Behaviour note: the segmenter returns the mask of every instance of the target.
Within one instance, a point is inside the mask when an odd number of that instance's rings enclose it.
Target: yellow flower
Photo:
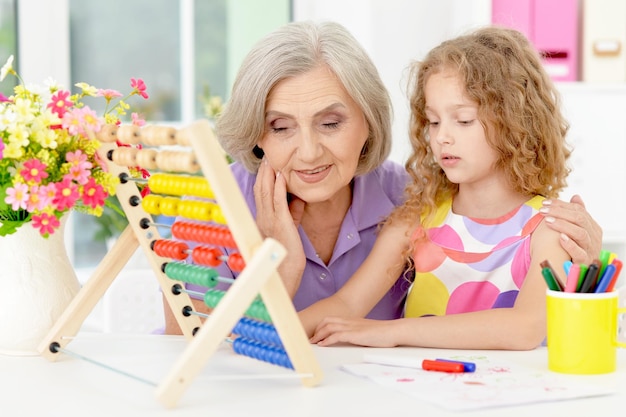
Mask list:
[[[97,96],[97,91],[99,90],[95,87],[88,84],[84,82],[80,82],[75,84],[75,86],[80,87],[84,95],[95,97]]]

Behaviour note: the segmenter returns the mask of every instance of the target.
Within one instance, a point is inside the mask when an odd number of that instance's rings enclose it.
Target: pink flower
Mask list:
[[[42,236],[46,236],[53,233],[60,225],[60,223],[56,216],[43,212],[41,215],[34,215],[32,218],[32,224],[34,228],[39,229],[39,231]]]
[[[62,123],[62,127],[67,130],[70,135],[77,135],[86,136],[86,131],[88,130],[94,132],[100,131],[102,124],[101,120],[98,118],[96,113],[87,106],[77,109],[76,108],[66,112],[63,116]]]
[[[131,78],[131,86],[133,89],[133,93],[141,95],[144,99],[148,99],[149,97],[147,93],[146,92],[146,86],[143,80],[139,78],[140,79]]]
[[[52,112],[57,114],[61,119],[68,109],[72,107],[74,103],[70,100],[67,100],[71,93],[68,91],[61,90],[52,96],[51,101],[47,106]]]
[[[139,116],[138,113],[133,112],[132,114],[131,112],[132,124],[133,125],[139,127],[141,127],[145,125],[146,121]]]
[[[11,100],[4,95],[5,94],[0,93],[0,103],[3,102],[10,102]]]
[[[4,158],[3,157],[3,151],[5,147],[4,143],[1,139],[0,141],[0,159]]]
[[[45,204],[43,204],[43,200],[41,198],[41,194],[39,185],[35,185],[30,187],[30,191],[29,198],[27,202],[27,211],[32,213],[36,210],[42,211],[45,207]]]
[[[68,152],[66,155],[66,159],[71,165],[69,172],[67,175],[72,180],[76,182],[81,185],[86,183],[88,179],[91,174],[91,169],[93,166],[93,164],[87,160],[88,158],[86,154],[79,150],[75,152]]]
[[[54,198],[56,195],[56,188],[55,183],[51,183],[44,186],[39,186],[38,191],[39,198],[43,207],[52,205]]]
[[[56,193],[52,203],[57,206],[57,210],[61,211],[65,210],[70,209],[74,206],[79,197],[78,186],[71,181],[71,179],[66,176],[61,182],[55,183]]]
[[[20,173],[24,178],[28,182],[40,183],[44,179],[48,177],[48,173],[44,170],[48,167],[37,159],[30,159],[24,163],[24,169],[22,169]]]
[[[96,96],[103,97],[108,101],[109,101],[114,98],[118,97],[122,97],[122,95],[119,91],[111,89],[98,89]]]
[[[26,209],[29,197],[28,190],[28,185],[21,183],[19,183],[12,187],[7,188],[6,192],[5,203],[11,204],[12,210],[15,211],[19,209]]]
[[[90,177],[84,187],[83,192],[83,197],[82,197],[84,204],[93,208],[104,205],[107,194],[102,186],[96,183],[93,177]]]

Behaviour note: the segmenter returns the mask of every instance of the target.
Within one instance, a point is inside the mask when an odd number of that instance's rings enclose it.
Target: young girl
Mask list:
[[[413,152],[406,165],[411,177],[406,203],[395,210],[383,228],[371,254],[358,271],[339,292],[302,312],[301,317],[315,344],[328,345],[340,342],[381,347],[403,345],[444,348],[525,350],[537,347],[545,339],[545,282],[542,276],[540,263],[546,259],[558,267],[570,256],[560,247],[558,234],[547,227],[539,211],[543,198],[555,198],[563,187],[569,170],[565,163],[571,153],[564,141],[568,126],[560,112],[557,91],[542,66],[539,56],[525,37],[515,30],[489,27],[443,43],[412,69],[411,115],[411,139]],[[404,318],[388,321],[361,319],[380,294],[388,289],[408,261],[416,275],[407,299]],[[341,316],[326,318],[317,324],[316,317]]]

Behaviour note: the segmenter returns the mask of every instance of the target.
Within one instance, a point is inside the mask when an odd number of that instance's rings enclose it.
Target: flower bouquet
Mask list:
[[[108,200],[114,193],[118,179],[107,171],[105,161],[101,160],[97,152],[100,142],[93,136],[105,124],[120,124],[130,106],[125,102],[129,97],[137,95],[147,99],[146,86],[143,80],[131,78],[131,91],[125,96],[115,90],[97,88],[85,83],[75,84],[81,91],[74,94],[58,86],[51,80],[46,87],[26,85],[13,68],[13,55],[0,70],[0,82],[10,75],[16,76],[19,82],[10,98],[0,94],[0,210],[0,236],[11,234],[27,223],[38,230],[45,239],[59,228],[61,217],[71,209],[97,216],[102,215],[104,207],[116,207]],[[104,113],[100,116],[82,101],[86,97],[102,98],[106,104]],[[131,113],[132,123],[141,127],[145,122],[135,113]],[[131,174],[136,177],[147,177],[147,173],[139,168],[131,169]]]

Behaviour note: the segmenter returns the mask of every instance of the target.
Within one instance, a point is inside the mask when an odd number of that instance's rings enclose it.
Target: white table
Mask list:
[[[464,412],[452,412],[349,374],[339,369],[341,365],[361,362],[364,353],[411,354],[421,357],[444,357],[459,353],[476,354],[482,352],[421,349],[413,348],[373,349],[354,347],[314,348],[324,372],[324,378],[321,385],[311,388],[304,387],[293,372],[233,353],[229,346],[225,346],[213,355],[173,409],[165,409],[155,398],[155,387],[66,354],[53,363],[39,356],[23,357],[0,356],[0,415],[9,417],[26,416],[131,416],[135,417],[184,416],[316,416],[448,416],[470,415],[507,417],[524,416],[624,416],[626,412],[626,350],[619,351],[617,372],[595,376],[574,376],[570,378],[602,386],[617,387],[617,393],[606,396]],[[79,333],[78,337],[67,345],[67,349],[158,384],[168,372],[188,343],[180,336]],[[526,352],[484,351],[486,355],[543,371],[547,370],[547,353],[544,347]]]

